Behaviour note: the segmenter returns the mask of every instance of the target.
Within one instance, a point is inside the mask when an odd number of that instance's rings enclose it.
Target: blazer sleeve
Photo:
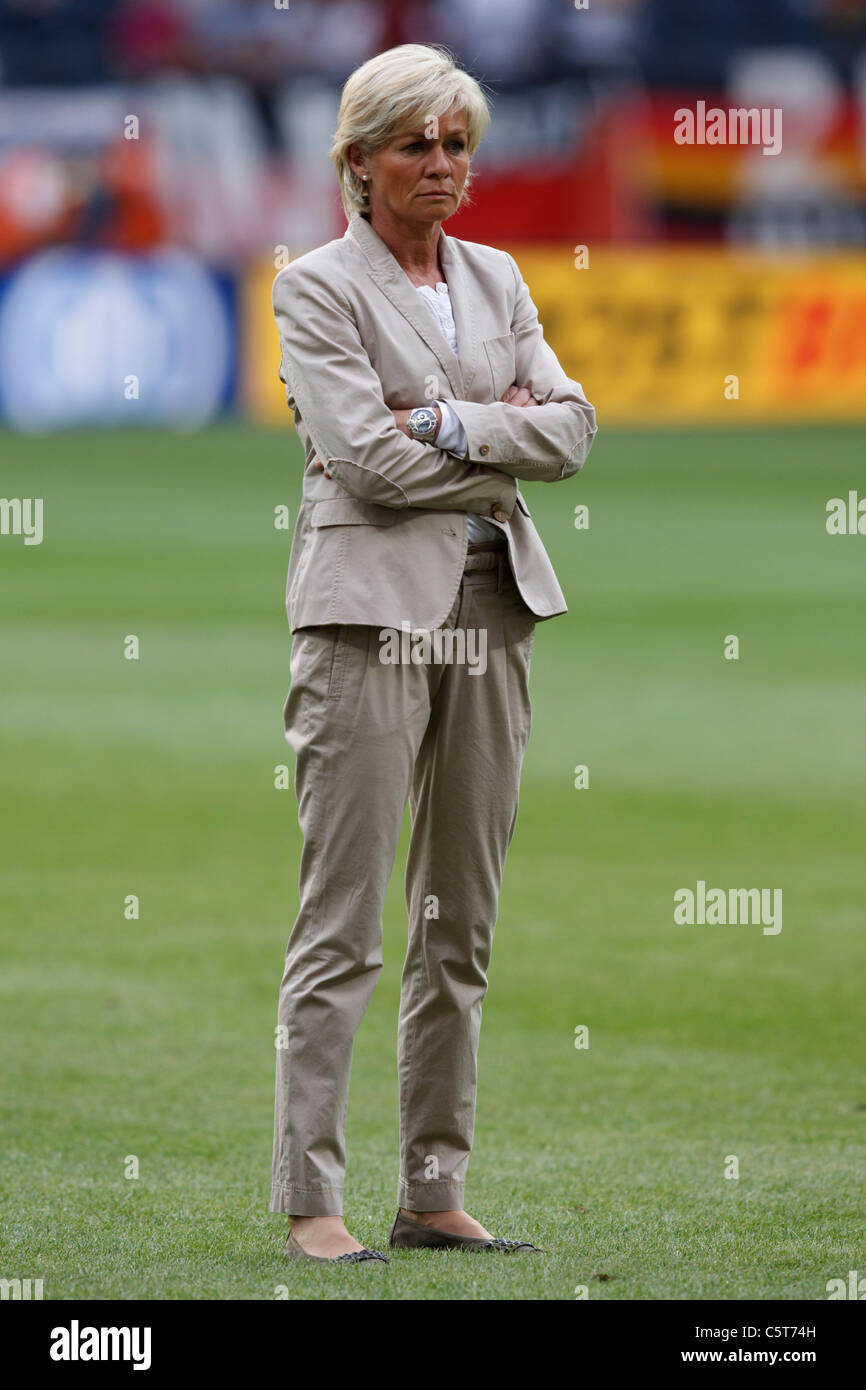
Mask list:
[[[344,492],[357,499],[399,509],[408,507],[488,513],[497,505],[509,518],[515,505],[517,488],[514,478],[491,467],[457,459],[449,453],[407,437],[396,426],[348,303],[326,276],[299,263],[280,272],[274,283],[272,299],[281,345],[280,379],[285,383],[288,405],[300,414],[319,458]]]
[[[535,304],[513,258],[505,253],[515,278],[516,298],[511,327],[515,338],[516,385],[528,388],[541,404],[533,407],[520,407],[498,402],[483,404],[460,400],[448,401],[468,435],[468,459],[482,459],[489,465],[516,478],[553,482],[571,476],[584,465],[597,430],[596,413],[584,394],[581,384],[567,377],[552,349],[545,341]]]

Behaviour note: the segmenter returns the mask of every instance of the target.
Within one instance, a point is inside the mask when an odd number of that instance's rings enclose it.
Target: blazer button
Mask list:
[[[485,456],[489,454],[489,446],[485,444],[480,446],[479,452],[481,456]]]

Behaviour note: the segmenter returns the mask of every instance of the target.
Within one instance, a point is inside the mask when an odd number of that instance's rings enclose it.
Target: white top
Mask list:
[[[445,338],[455,355],[459,358],[455,321],[447,283],[441,282],[434,287],[426,285],[415,287],[433,313]],[[435,441],[436,447],[453,454],[461,459],[465,459],[468,449],[468,442],[464,427],[447,401],[433,400],[430,405],[439,407],[443,418]],[[472,542],[502,539],[502,532],[490,522],[475,513],[467,513],[468,538]]]

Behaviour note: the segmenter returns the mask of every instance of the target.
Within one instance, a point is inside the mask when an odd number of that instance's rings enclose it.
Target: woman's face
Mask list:
[[[408,120],[374,155],[353,159],[352,166],[359,174],[367,173],[371,213],[386,212],[396,220],[427,225],[444,220],[457,210],[469,168],[466,113],[453,110],[438,118],[418,116]]]

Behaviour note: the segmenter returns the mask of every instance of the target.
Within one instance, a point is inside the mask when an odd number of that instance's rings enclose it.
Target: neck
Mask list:
[[[369,220],[371,226],[408,276],[429,276],[439,270],[439,247],[441,220],[431,224],[402,221],[389,212],[377,209],[372,212]]]

